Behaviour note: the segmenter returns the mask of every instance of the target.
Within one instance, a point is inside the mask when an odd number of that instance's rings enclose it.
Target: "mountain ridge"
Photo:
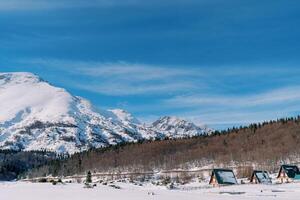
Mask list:
[[[192,123],[178,118],[170,117],[161,117],[170,121],[160,121],[147,126],[143,124],[137,119],[125,110],[117,109],[106,110],[94,107],[89,101],[78,96],[73,96],[64,89],[56,87],[45,81],[36,75],[28,72],[12,72],[10,73],[0,73],[0,149],[27,150],[39,150],[43,149],[60,153],[71,153],[71,154],[92,148],[98,148],[125,142],[135,142],[139,140],[152,140],[156,139],[190,137],[204,134],[208,134],[212,131],[205,127],[199,127]]]

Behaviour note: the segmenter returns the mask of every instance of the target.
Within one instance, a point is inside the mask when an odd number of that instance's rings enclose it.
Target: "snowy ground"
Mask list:
[[[102,199],[115,200],[119,199],[126,200],[146,200],[150,199],[159,200],[173,200],[177,199],[188,200],[201,199],[214,200],[223,199],[221,200],[234,199],[249,199],[262,200],[277,199],[300,200],[300,183],[296,183],[277,185],[246,185],[230,186],[218,188],[207,188],[206,186],[202,185],[193,184],[173,190],[169,190],[164,187],[150,185],[138,186],[127,183],[115,183],[122,188],[120,189],[116,189],[109,186],[99,185],[92,189],[83,188],[82,184],[73,183],[64,185],[52,185],[49,183],[36,183],[14,182],[0,182],[0,199],[19,200],[19,199],[26,200],[69,200],[67,199],[76,200],[95,200]]]

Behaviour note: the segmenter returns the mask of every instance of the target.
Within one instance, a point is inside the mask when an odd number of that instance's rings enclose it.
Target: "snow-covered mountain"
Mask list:
[[[30,73],[0,73],[0,149],[30,150],[38,150],[45,149],[62,153],[65,152],[72,153],[88,149],[92,147],[96,148],[123,142],[132,142],[144,139],[148,140],[167,137],[174,138],[198,135],[209,132],[209,129],[199,127],[189,122],[171,117],[163,117],[149,126],[144,125],[126,111],[118,109],[110,110],[103,110],[93,107],[90,102],[80,97],[73,96],[63,89],[55,87],[44,81],[35,75]]]
[[[159,132],[163,134],[164,136],[172,138],[172,137],[176,136],[176,138],[180,138],[187,137],[197,136],[205,134],[208,134],[212,132],[212,129],[207,128],[206,126],[200,127],[191,122],[175,117],[165,116],[152,123],[151,129]]]

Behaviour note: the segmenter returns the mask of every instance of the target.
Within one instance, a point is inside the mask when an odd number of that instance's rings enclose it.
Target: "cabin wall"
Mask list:
[[[213,187],[217,187],[218,185],[218,183],[216,177],[213,175],[211,178],[211,179],[209,184],[213,186]]]
[[[255,175],[250,181],[250,183],[254,184],[258,184],[258,181]]]
[[[282,169],[279,173],[278,179],[280,182],[281,183],[288,183],[292,181]]]

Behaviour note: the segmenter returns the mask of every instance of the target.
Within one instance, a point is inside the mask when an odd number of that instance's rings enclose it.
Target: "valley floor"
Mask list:
[[[116,200],[122,199],[123,200],[174,200],[178,199],[191,200],[201,199],[208,200],[248,199],[263,200],[275,199],[278,200],[283,199],[294,200],[298,200],[300,196],[300,183],[296,183],[277,185],[241,185],[216,188],[210,188],[206,185],[196,184],[185,185],[178,189],[169,190],[161,186],[146,185],[142,186],[133,185],[128,183],[116,183],[115,185],[120,186],[122,189],[116,189],[110,186],[100,185],[92,189],[83,188],[83,185],[74,183],[62,185],[52,185],[49,183],[36,183],[14,182],[0,182],[0,199],[8,200],[42,200],[80,200],[84,199],[89,200],[97,200],[101,199]]]

